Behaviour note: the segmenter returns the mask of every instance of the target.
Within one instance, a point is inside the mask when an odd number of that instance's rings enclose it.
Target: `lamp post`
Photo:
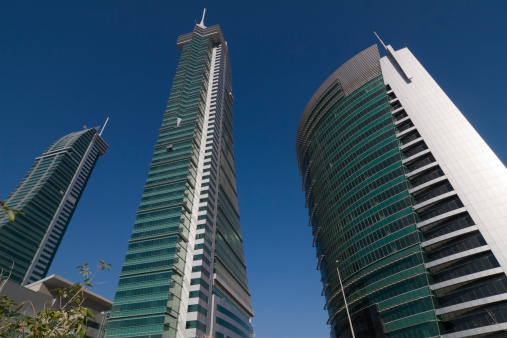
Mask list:
[[[337,259],[336,262],[336,267],[339,280],[342,293],[345,306],[347,314],[350,327],[351,328],[352,338],[355,338],[354,330],[352,324],[352,322],[349,311],[348,306],[345,295],[342,283],[338,265],[339,261]]]

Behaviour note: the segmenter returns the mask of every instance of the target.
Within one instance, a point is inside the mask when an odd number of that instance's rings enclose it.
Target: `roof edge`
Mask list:
[[[318,99],[323,95],[330,86],[337,82],[341,85],[346,97],[365,84],[376,77],[382,74],[382,72],[379,61],[380,57],[377,45],[374,44],[356,55],[342,65],[325,80],[310,99],[302,114],[298,127],[297,138],[297,144],[299,145],[302,136],[305,123]]]
[[[193,31],[179,36],[177,40],[177,45],[181,52],[185,43],[189,42],[192,38],[193,34],[196,34],[202,36],[208,36],[212,39],[214,43],[220,43],[228,54],[227,44],[224,38],[219,24],[204,28],[196,24]]]

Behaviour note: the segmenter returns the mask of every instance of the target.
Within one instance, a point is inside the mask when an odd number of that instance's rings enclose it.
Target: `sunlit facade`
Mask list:
[[[237,201],[234,165],[232,115],[233,96],[228,48],[219,26],[205,27],[202,21],[192,32],[179,37],[177,42],[181,55],[151,163],[114,301],[106,336],[146,338],[211,336],[216,338],[254,336],[250,319],[254,315],[248,287]]]
[[[323,294],[333,337],[351,337],[352,333],[338,276],[339,270],[355,337],[504,337],[507,324],[507,172],[505,167],[452,102],[407,48],[396,51],[390,46],[386,47],[387,55],[380,58],[376,44],[360,53],[343,65],[326,80],[311,99],[302,115],[297,134],[297,153],[317,256],[323,283]]]

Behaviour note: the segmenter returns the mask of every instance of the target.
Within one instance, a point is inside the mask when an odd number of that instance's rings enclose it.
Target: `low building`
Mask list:
[[[0,287],[0,294],[8,296],[9,300],[13,300],[18,303],[29,302],[21,311],[26,311],[26,316],[33,316],[45,308],[48,307],[55,309],[62,307],[66,303],[60,303],[60,299],[56,294],[55,289],[72,287],[73,283],[57,275],[52,275],[43,279],[28,285],[22,286],[14,282],[6,281],[4,285]],[[84,290],[85,299],[82,306],[92,309],[95,318],[89,322],[86,337],[102,338],[104,335],[109,313],[112,307],[112,302],[103,297],[88,290]]]

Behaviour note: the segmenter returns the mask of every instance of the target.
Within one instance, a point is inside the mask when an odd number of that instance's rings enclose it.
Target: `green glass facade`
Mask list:
[[[337,267],[341,276],[356,337],[431,337],[440,335],[434,308],[434,298],[429,287],[428,274],[424,266],[425,259],[420,244],[424,239],[416,227],[419,218],[413,209],[413,197],[409,194],[410,184],[405,175],[407,171],[402,162],[403,158],[386,89],[382,75],[378,75],[350,93],[345,93],[341,83],[337,80],[327,86],[318,95],[305,119],[301,122],[297,149],[312,231],[324,287],[323,294],[326,298],[326,304],[333,337],[351,337],[349,323],[338,277]]]
[[[114,301],[107,332],[107,337],[172,337],[176,336],[187,246],[190,227],[190,218],[194,194],[206,96],[205,88],[208,81],[212,43],[206,37],[194,36],[191,42],[184,45],[156,145],[128,249]],[[178,124],[179,117],[183,121]]]
[[[243,255],[233,160],[232,115],[232,84],[227,49],[219,26],[205,27],[201,24],[195,26],[194,31],[177,38],[181,55],[148,174],[110,316],[106,337],[156,338],[211,334],[219,336],[226,321],[229,337],[245,336],[241,323],[250,319],[244,304],[251,307]],[[227,300],[226,316],[221,315],[218,306]],[[253,328],[248,324],[249,334]],[[216,296],[220,292],[220,301]]]
[[[53,144],[39,157],[35,161],[30,169],[21,182],[4,202],[10,207],[22,211],[24,215],[17,215],[14,222],[10,222],[7,216],[3,214],[0,220],[0,269],[8,271],[12,270],[10,281],[20,284],[29,284],[45,277],[93,169],[99,156],[104,154],[107,149],[107,145],[97,133],[97,129],[93,128],[70,134],[60,139]]]
[[[332,337],[366,337],[442,337],[447,338],[470,337],[504,337],[507,314],[507,280],[501,248],[506,244],[496,238],[503,227],[491,224],[506,209],[498,207],[493,214],[491,205],[502,203],[501,183],[505,168],[430,76],[406,48],[396,52],[391,46],[386,46],[387,56],[380,58],[377,47],[373,45],[348,61],[331,75],[320,87],[307,105],[298,128],[296,148],[314,240],[320,269]],[[477,194],[484,197],[492,196],[489,202],[477,201]],[[486,175],[483,169],[489,165],[496,168]],[[471,185],[479,189],[474,193],[469,189]],[[494,189],[488,189],[489,182],[494,182]]]

